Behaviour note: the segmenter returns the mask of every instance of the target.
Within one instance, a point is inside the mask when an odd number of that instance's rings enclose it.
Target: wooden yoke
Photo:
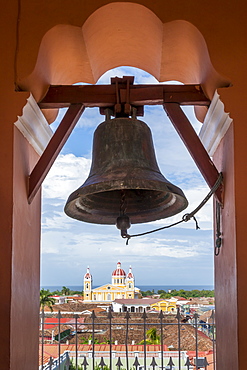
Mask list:
[[[164,85],[160,84],[152,85],[133,85],[134,79],[131,75],[123,78],[113,78],[110,85],[95,85],[51,86],[46,95],[39,103],[40,109],[56,109],[65,107],[69,108],[63,119],[30,175],[29,180],[29,187],[28,202],[31,203],[34,197],[48,172],[83,112],[86,107],[99,107],[102,114],[108,109],[112,110],[112,115],[124,114],[127,116],[131,115],[132,108],[135,107],[137,116],[143,116],[143,105],[162,105],[167,113],[171,121],[185,144],[196,164],[211,189],[220,175],[217,170],[192,126],[180,107],[180,105],[194,105],[209,106],[210,101],[204,94],[200,85]],[[218,201],[222,204],[222,186],[220,186],[215,194]]]

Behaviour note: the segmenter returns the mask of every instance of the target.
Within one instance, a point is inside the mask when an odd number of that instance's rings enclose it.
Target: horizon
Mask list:
[[[177,287],[176,288],[180,287],[180,289],[183,289],[186,287],[192,287],[194,288],[190,290],[196,290],[196,287],[212,287],[214,290],[214,285],[207,284],[205,285],[184,285],[178,284],[180,285],[139,285],[138,287],[152,288],[155,289],[159,288],[164,288],[168,289]],[[81,285],[43,285],[39,287],[45,289],[52,288],[66,287],[70,289],[78,287],[82,287],[83,289],[83,284]],[[93,285],[93,289],[94,289],[103,285],[108,284],[106,283],[98,285],[100,284]],[[204,290],[202,289],[197,289],[200,290]],[[179,289],[175,289],[178,290],[180,290]],[[146,289],[149,290],[151,289]]]

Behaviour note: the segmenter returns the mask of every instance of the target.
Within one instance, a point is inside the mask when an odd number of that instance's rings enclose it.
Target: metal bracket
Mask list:
[[[116,101],[116,105],[107,107],[107,109],[109,109],[113,111],[113,115],[116,117],[128,117],[132,115],[133,113],[133,109],[135,109],[135,116],[143,116],[144,114],[144,107],[143,105],[139,106],[135,106],[130,104],[130,89],[134,82],[134,76],[125,76],[122,78],[117,77],[111,78],[111,85],[115,86]],[[105,108],[100,107],[100,114],[105,115]]]

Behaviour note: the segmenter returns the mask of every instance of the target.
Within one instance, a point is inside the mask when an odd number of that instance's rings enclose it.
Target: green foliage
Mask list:
[[[110,343],[114,344],[115,342],[113,339],[111,343],[110,340],[106,338],[105,337],[103,342],[100,342],[100,344],[110,344]]]
[[[75,365],[74,365],[72,361],[70,361],[69,370],[77,370]],[[78,365],[78,370],[83,370],[82,365],[80,365],[82,366]]]
[[[82,337],[80,339],[80,344],[88,344],[90,340],[92,344],[93,343],[92,339],[92,335],[91,334],[88,338]],[[94,340],[94,344],[100,344],[98,338],[95,338]]]
[[[76,291],[72,290],[65,286],[63,286],[61,290],[56,290],[51,293],[54,295],[60,295],[58,296],[65,295],[74,295],[78,294],[79,295],[83,295],[83,291]]]
[[[95,368],[95,370],[105,370],[110,370],[109,366],[107,366],[107,365],[103,367],[103,369],[102,368],[101,366],[100,368],[100,365],[96,363]]]
[[[141,291],[142,296],[144,297],[149,296],[153,296],[151,295],[155,294],[154,289],[151,291],[149,290],[145,291]]]
[[[208,298],[210,297],[214,297],[214,290],[193,290],[189,291],[181,289],[179,290],[171,290],[169,293],[164,290],[158,290],[157,293],[158,294],[160,295],[160,298],[167,299],[168,299],[175,296],[179,296],[187,299],[191,297],[204,297]],[[147,296],[152,295],[154,294],[154,290],[151,292],[150,290],[144,291],[146,292],[141,291],[141,293],[143,297]]]
[[[85,338],[86,337],[81,337],[80,340],[80,344],[88,344],[89,339]]]
[[[62,295],[70,295],[71,294],[71,290],[68,288],[64,286],[63,286],[61,291]]]
[[[157,333],[157,328],[155,327],[151,328],[146,332],[146,344],[160,344],[160,337]],[[138,344],[144,344],[144,340],[143,340]]]
[[[52,294],[49,290],[41,289],[40,292],[40,308],[42,308],[42,309],[46,306],[50,308],[51,311],[53,311],[53,310],[52,306],[55,304],[55,300],[56,299],[52,298],[53,292]]]
[[[96,362],[95,366],[95,370],[102,370],[102,366],[101,368],[100,365]],[[103,367],[103,370],[110,370],[110,367],[107,365]],[[121,368],[119,369],[124,370],[125,370],[127,369]],[[130,369],[131,370],[133,370],[132,366]]]

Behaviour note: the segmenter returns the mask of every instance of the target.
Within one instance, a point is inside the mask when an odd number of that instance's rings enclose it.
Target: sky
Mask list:
[[[91,163],[91,151],[93,134],[98,124],[104,121],[104,116],[100,115],[98,108],[87,108],[78,122],[71,135],[52,167],[43,184],[42,189],[41,286],[82,286],[83,278],[88,266],[93,277],[93,282],[95,286],[111,282],[111,273],[116,267],[117,262],[120,261],[123,269],[127,272],[131,264],[135,279],[135,285],[209,285],[213,285],[213,258],[212,199],[195,215],[201,229],[196,230],[193,220],[168,229],[144,236],[131,239],[126,246],[126,240],[121,238],[119,231],[114,225],[98,225],[82,222],[68,217],[63,210],[68,197],[72,192],[82,185],[88,176]],[[161,106],[145,106],[144,117],[138,117],[150,127],[153,138],[157,161],[162,174],[171,182],[182,189],[189,202],[188,208],[182,212],[170,218],[148,223],[131,225],[130,234],[140,233],[171,224],[181,219],[184,214],[193,211],[208,193],[209,189],[185,147]],[[109,84],[111,77],[127,75],[135,75],[135,83],[157,83],[156,79],[144,71],[129,67],[122,67],[106,72],[97,83]],[[195,118],[193,107],[187,107],[183,109],[193,125],[194,129],[199,132],[201,125]],[[55,131],[66,110],[61,109],[56,120],[51,126]]]

